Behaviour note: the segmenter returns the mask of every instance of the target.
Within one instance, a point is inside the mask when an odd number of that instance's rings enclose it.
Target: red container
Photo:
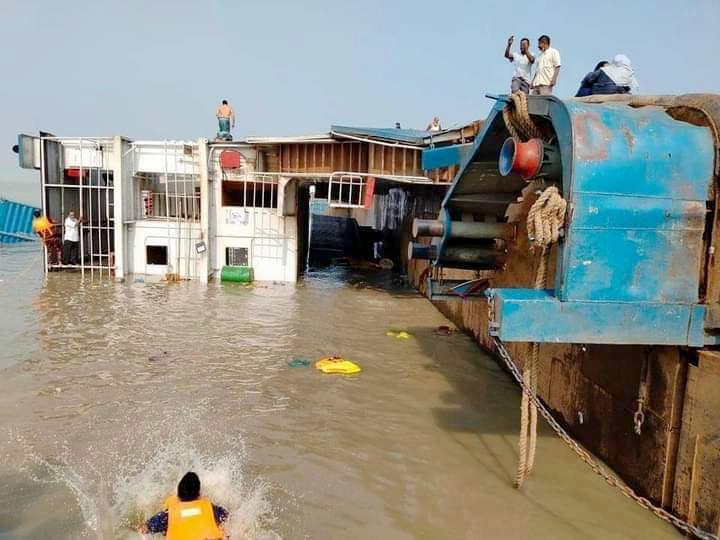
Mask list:
[[[242,157],[239,151],[231,150],[223,150],[220,154],[220,165],[223,170],[233,169],[237,169],[241,167]]]

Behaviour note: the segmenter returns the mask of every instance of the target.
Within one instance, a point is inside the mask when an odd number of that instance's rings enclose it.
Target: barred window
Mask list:
[[[277,208],[278,190],[276,179],[264,180],[258,180],[254,181],[232,181],[226,180],[222,182],[222,202],[223,206],[233,206],[259,208]]]

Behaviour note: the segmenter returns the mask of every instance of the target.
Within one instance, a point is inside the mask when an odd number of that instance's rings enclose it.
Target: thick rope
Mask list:
[[[551,244],[557,242],[564,224],[567,204],[554,185],[546,188],[530,209],[527,219],[527,231],[531,250],[540,249],[540,255],[535,275],[534,289],[544,289],[547,285],[548,264]],[[521,401],[521,427],[519,441],[519,458],[515,486],[519,488],[533,468],[537,442],[537,405],[524,392]],[[523,368],[522,379],[526,386],[531,389],[533,395],[537,395],[539,355],[539,343],[535,342],[529,345],[528,360]]]
[[[527,106],[527,95],[519,91],[510,95],[510,102],[503,108],[503,118],[507,128],[513,138],[524,142],[533,138],[542,138],[542,134],[530,117]]]
[[[560,194],[556,186],[547,187],[532,206],[527,217],[527,232],[531,245],[531,249],[538,247],[546,248],[558,241],[561,230],[565,222],[566,202]],[[546,271],[546,265],[541,265],[542,275],[536,275],[536,287],[544,282]]]

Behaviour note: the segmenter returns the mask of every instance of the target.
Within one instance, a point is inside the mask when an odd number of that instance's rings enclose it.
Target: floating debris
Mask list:
[[[349,360],[339,357],[332,356],[320,359],[315,364],[315,368],[327,374],[353,374],[358,373],[362,370],[359,365]]]
[[[406,331],[402,330],[394,330],[392,329],[387,332],[386,331],[386,335],[390,337],[394,337],[398,339],[408,339],[413,335]]]
[[[292,368],[301,367],[307,367],[311,365],[311,360],[303,358],[294,358],[289,361],[288,362],[288,366]]]
[[[152,362],[158,361],[164,359],[168,357],[168,351],[164,351],[160,354],[152,355],[148,357],[148,360]]]
[[[445,336],[449,336],[457,332],[457,328],[452,327],[448,326],[438,326],[433,332],[437,335]]]

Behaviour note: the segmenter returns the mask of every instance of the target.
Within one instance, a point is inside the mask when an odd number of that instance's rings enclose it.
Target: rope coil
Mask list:
[[[503,109],[502,114],[507,128],[513,138],[525,142],[533,138],[542,138],[542,134],[529,115],[527,104],[527,95],[522,92],[517,92],[509,95],[510,101]]]

